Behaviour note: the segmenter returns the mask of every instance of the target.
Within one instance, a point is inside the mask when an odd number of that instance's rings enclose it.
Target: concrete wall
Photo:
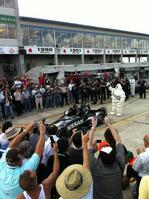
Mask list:
[[[16,39],[0,39],[0,46],[18,46],[18,40]]]
[[[32,68],[36,66],[47,65],[54,65],[54,55],[25,55],[25,67],[27,71],[27,65],[30,65],[30,68]],[[61,65],[69,65],[78,64],[82,64],[82,62],[81,55],[58,55],[58,64]],[[103,55],[87,55],[89,56],[84,56],[84,64],[90,64],[103,63]],[[118,62],[119,56],[106,56],[106,62],[108,63],[114,62]]]
[[[75,56],[68,55],[64,56],[60,55],[58,57],[58,61],[59,65],[65,65],[78,64],[82,64],[82,62],[81,55],[73,55]]]
[[[84,56],[84,63],[87,64],[101,63],[103,63],[103,55],[87,55],[89,56]]]
[[[26,55],[24,56],[25,62],[25,67],[26,71],[28,66],[29,68],[29,66],[26,65],[30,65],[30,69],[31,68],[36,67],[34,66],[47,65],[52,65],[50,64],[54,65],[54,55]]]

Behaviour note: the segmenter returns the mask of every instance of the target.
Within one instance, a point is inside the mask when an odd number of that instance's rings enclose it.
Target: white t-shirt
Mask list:
[[[145,152],[144,152],[139,155],[138,156],[135,161],[133,167],[134,170],[138,172],[139,176],[141,177],[149,175],[149,147],[147,148],[145,148]]]
[[[46,198],[43,186],[44,185],[40,184],[41,189],[38,199],[46,199]],[[26,199],[31,199],[31,198],[25,190],[23,193],[23,194],[25,198]]]
[[[19,80],[15,80],[14,82],[14,86],[17,88],[21,88],[22,84],[23,83]]]
[[[6,149],[8,147],[9,143],[8,139],[6,138],[4,133],[1,133],[0,136],[0,148],[2,149]]]
[[[44,165],[47,165],[48,158],[52,155],[54,154],[53,151],[53,149],[51,145],[51,141],[49,137],[45,143],[43,155],[42,162]],[[55,135],[52,135],[53,138],[55,142],[57,142],[59,138]]]

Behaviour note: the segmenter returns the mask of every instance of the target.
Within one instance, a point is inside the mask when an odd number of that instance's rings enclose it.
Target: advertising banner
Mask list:
[[[53,47],[39,47],[29,46],[25,46],[24,49],[26,50],[26,54],[41,54],[46,55],[51,54],[55,54],[55,48]]]
[[[103,55],[104,54],[104,50],[103,49],[93,48],[85,48],[84,50],[84,54],[87,55],[96,55],[94,54],[101,55],[99,54]]]
[[[61,48],[59,54],[63,54],[64,56],[64,54],[69,55],[79,55],[83,54],[83,49],[81,48]]]
[[[0,54],[18,54],[18,47],[0,47]]]

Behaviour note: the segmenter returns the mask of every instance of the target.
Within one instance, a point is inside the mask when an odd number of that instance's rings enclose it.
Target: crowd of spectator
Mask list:
[[[75,198],[82,199],[110,198],[122,198],[122,170],[124,170],[125,164],[125,157],[124,148],[117,132],[111,124],[109,119],[105,116],[105,123],[115,143],[113,146],[105,142],[99,147],[100,152],[97,160],[93,154],[99,149],[94,139],[94,135],[97,124],[97,118],[92,118],[92,127],[85,135],[79,130],[75,129],[65,137],[58,133],[57,127],[53,125],[45,126],[41,121],[36,129],[34,123],[29,124],[28,126],[19,128],[13,127],[11,122],[5,122],[2,129],[4,132],[0,138],[0,143],[3,150],[2,156],[0,160],[0,182],[1,186],[0,191],[0,198],[14,199],[35,198],[45,199],[52,198],[61,198],[66,199]],[[120,187],[117,187],[117,183],[119,183]]]
[[[16,127],[9,121],[3,122],[2,131],[0,135],[0,199],[27,199],[31,198],[36,199],[59,199],[123,199],[123,192],[128,187],[132,180],[136,182],[136,188],[134,194],[134,199],[148,199],[148,178],[146,177],[149,173],[148,151],[149,147],[149,135],[145,135],[144,139],[144,149],[138,149],[138,156],[134,158],[132,153],[128,151],[121,141],[119,133],[113,126],[106,115],[105,120],[106,130],[104,134],[104,139],[97,143],[95,139],[95,132],[97,124],[97,117],[93,118],[91,122],[92,126],[85,135],[78,129],[74,129],[68,133],[63,133],[54,125],[45,125],[43,121],[38,124],[32,123],[26,126]],[[0,100],[1,114],[1,118],[7,119],[9,117],[14,118],[15,115],[20,115],[24,112],[30,111],[35,107],[38,111],[39,109],[62,106],[65,104],[82,103],[91,102],[96,104],[98,100],[102,103],[111,96],[108,90],[109,80],[105,79],[100,80],[96,79],[91,80],[85,79],[66,79],[66,84],[60,84],[56,82],[52,83],[49,81],[48,77],[40,74],[38,84],[34,84],[24,76],[23,78],[17,77],[13,83],[6,81],[1,81]],[[126,95],[126,101],[131,93],[131,82],[125,78],[112,81],[109,83],[113,86],[120,82]],[[125,182],[123,174],[126,167],[126,171]],[[132,95],[135,96],[134,89]]]
[[[96,104],[99,101],[101,104],[106,102],[106,100],[110,98],[110,92],[107,85],[111,82],[108,77],[99,79],[86,77],[80,78],[75,75],[70,75],[66,76],[66,78],[63,83],[55,81],[51,82],[48,75],[39,74],[38,83],[33,82],[25,76],[17,76],[14,81],[11,81],[4,79],[0,81],[0,120],[6,120],[9,118],[13,119],[15,116],[19,116],[34,109],[38,110],[49,109],[55,107],[62,107],[69,104],[88,103]],[[126,96],[126,100],[128,99],[130,94],[133,96],[135,95],[135,81],[133,78],[129,81],[127,78],[123,79],[113,80],[111,84],[115,85],[115,83],[120,82],[121,83]],[[146,98],[146,94],[145,81],[143,80],[138,81],[140,93],[140,98]]]
[[[95,134],[97,123],[97,118],[93,118],[91,122],[92,126],[85,135],[79,129],[74,129],[70,132],[65,134],[61,133],[55,125],[45,125],[42,121],[37,124],[33,123],[26,126],[14,127],[12,123],[8,121],[4,122],[2,128],[2,132],[0,136],[0,198],[15,199],[26,199],[30,198],[47,199],[51,198],[56,199],[123,199],[124,190],[127,188],[132,181],[136,184],[134,193],[129,196],[129,199],[148,199],[148,178],[149,168],[148,163],[149,135],[145,135],[144,139],[144,148],[137,149],[138,156],[134,158],[132,153],[126,149],[126,148],[121,142],[120,136],[118,132],[113,126],[107,116],[104,117],[106,128],[103,140],[98,141],[98,138],[95,139]],[[126,169],[126,176],[123,175],[125,167]]]
[[[14,118],[17,114],[17,116],[21,115],[26,112],[29,112],[36,107],[36,111],[55,107],[62,107],[65,105],[76,103],[84,103],[88,102],[97,103],[98,100],[102,101],[109,97],[110,93],[107,89],[106,85],[106,81],[93,79],[89,82],[86,78],[81,80],[73,77],[69,79],[68,76],[64,82],[65,83],[60,83],[56,81],[50,83],[49,77],[42,74],[40,74],[38,83],[34,83],[29,79],[25,76],[21,77],[17,76],[14,81],[1,80],[0,85],[0,119]]]

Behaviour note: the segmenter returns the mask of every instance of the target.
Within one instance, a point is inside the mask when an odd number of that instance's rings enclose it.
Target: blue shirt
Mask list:
[[[8,151],[10,148],[3,154],[3,155],[0,161],[0,199],[15,199],[17,195],[21,195],[23,191],[20,186],[19,183],[19,178],[22,173],[26,170],[36,170],[39,164],[40,158],[35,152],[30,159],[21,166],[19,167],[12,167],[7,165],[6,160],[6,155]]]

